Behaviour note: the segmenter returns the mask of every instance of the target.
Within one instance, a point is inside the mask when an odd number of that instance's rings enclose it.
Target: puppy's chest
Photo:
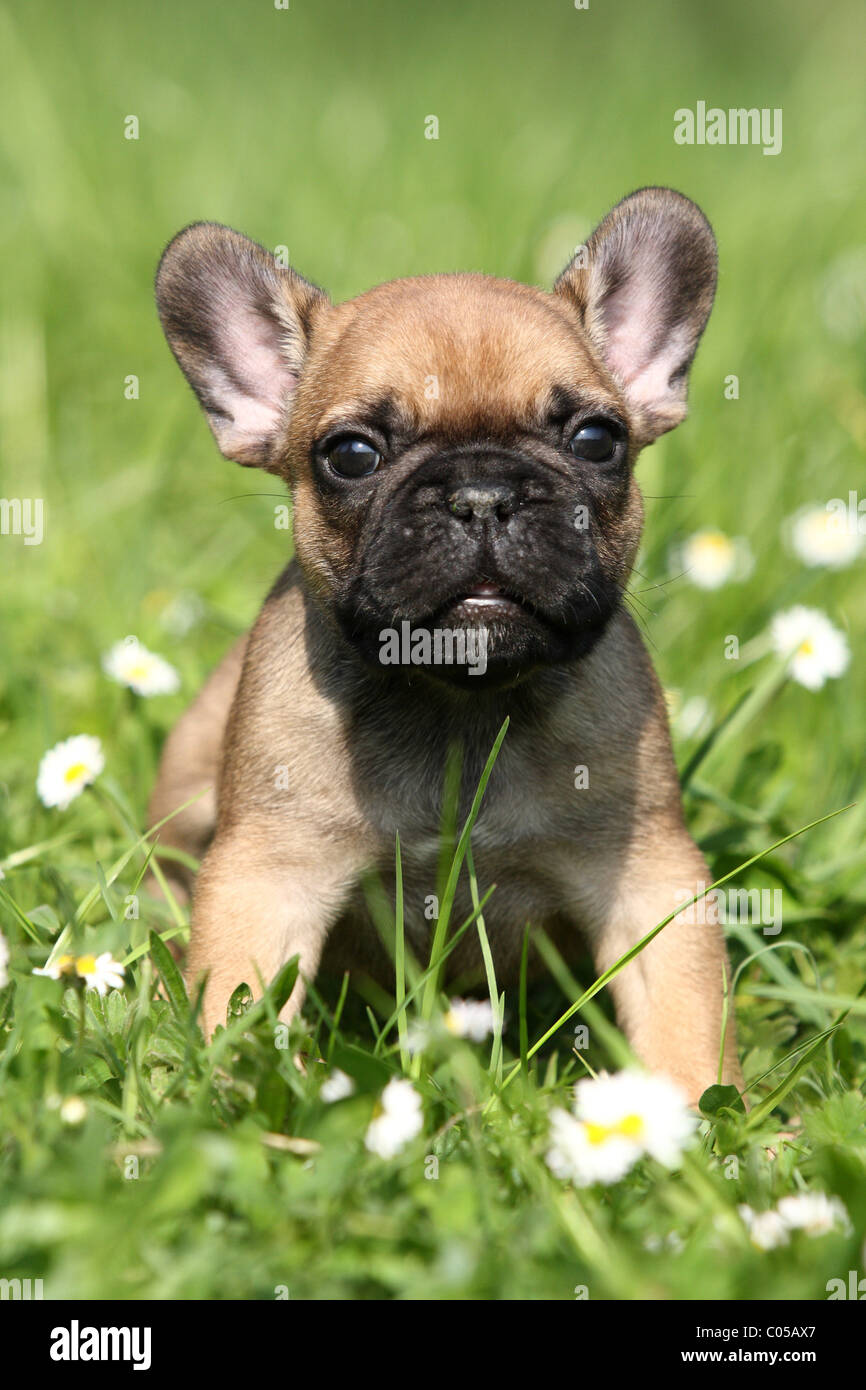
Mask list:
[[[531,740],[512,724],[513,743],[504,743],[487,782],[472,830],[471,846],[480,897],[494,889],[483,911],[498,967],[510,971],[518,961],[525,922],[546,924],[567,911],[572,883],[562,867],[591,859],[598,829],[608,815],[609,797],[594,779],[592,788],[581,786],[580,759],[569,740],[548,737],[534,729]],[[420,959],[426,955],[441,907],[441,899],[453,852],[453,843],[442,850],[443,772],[447,750],[415,739],[411,748],[397,740],[387,749],[379,745],[380,756],[366,763],[356,785],[361,791],[364,820],[375,841],[374,866],[391,902],[395,900],[395,839],[399,833],[406,938]],[[458,836],[467,820],[496,730],[489,740],[480,738],[464,757],[459,804],[453,820]],[[335,935],[335,940],[374,940],[361,887],[347,915],[356,929]],[[463,862],[450,918],[455,928],[474,911],[469,876]],[[455,967],[468,964],[469,945],[455,953]]]
[[[502,750],[483,793],[472,828],[471,846],[482,890],[492,882],[514,891],[521,901],[528,892],[540,900],[548,897],[546,889],[559,846],[590,839],[599,808],[587,792],[576,789],[574,763],[559,750],[550,760],[526,761]],[[399,832],[404,881],[415,889],[418,900],[435,889],[442,859],[443,793],[441,766],[433,771],[418,767],[413,775],[396,779],[373,798],[378,867],[384,874],[393,869],[395,838]],[[456,817],[452,806],[450,818],[459,836],[468,818],[484,767],[465,769]]]

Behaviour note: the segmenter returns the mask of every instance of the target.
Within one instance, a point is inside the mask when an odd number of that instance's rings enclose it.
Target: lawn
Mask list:
[[[60,7],[39,1],[0,6],[0,169],[3,314],[0,330],[0,498],[42,500],[44,534],[37,545],[4,520],[0,713],[0,930],[10,953],[0,994],[0,1278],[41,1279],[47,1299],[824,1299],[866,1265],[866,828],[862,633],[866,624],[866,261],[862,23],[854,3],[611,3],[349,3],[82,3]],[[769,906],[727,922],[747,1103],[721,1088],[704,1096],[704,1117],[672,1167],[645,1153],[617,1178],[581,1186],[548,1161],[576,1082],[631,1060],[590,968],[576,981],[544,938],[545,981],[505,993],[505,1035],[473,1042],[443,996],[421,989],[398,1011],[395,995],[323,980],[288,1037],[274,1025],[291,972],[205,1046],[165,941],[185,934],[185,913],[146,893],[146,803],[163,737],[257,607],[290,552],[290,535],[274,525],[274,481],[222,461],[163,340],[152,301],[153,272],[165,241],[188,221],[215,218],[287,253],[299,270],[341,300],[392,276],[464,267],[547,285],[608,207],[646,183],[672,184],[703,206],[720,241],[719,295],[692,377],[690,418],[639,461],[648,522],[630,598],[667,691],[688,822],[717,879]],[[783,148],[676,144],[674,112],[697,104],[783,111]],[[99,738],[105,767],[65,809],[42,804],[35,781],[45,751],[80,733]],[[105,653],[132,634],[179,672],[177,693],[140,697],[104,672]],[[779,652],[779,617],[802,606],[823,618],[816,638],[839,658],[822,684]],[[101,993],[32,972],[61,955],[105,954],[125,964],[124,988]],[[392,1156],[370,1134],[385,1086],[405,1077],[410,1124]],[[779,1202],[824,1193],[810,1220],[783,1219]],[[838,498],[846,525],[831,535],[818,524]]]

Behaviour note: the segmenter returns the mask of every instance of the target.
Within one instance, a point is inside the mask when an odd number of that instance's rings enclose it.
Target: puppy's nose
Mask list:
[[[502,480],[481,483],[472,483],[459,486],[447,495],[447,505],[452,514],[463,520],[504,520],[516,510],[517,496],[515,488]]]

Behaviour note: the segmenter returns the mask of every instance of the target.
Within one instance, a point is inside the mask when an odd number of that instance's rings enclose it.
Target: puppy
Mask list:
[[[161,841],[204,859],[194,893],[188,977],[207,976],[203,1023],[212,1033],[239,981],[267,981],[296,952],[308,980],[322,967],[361,969],[392,983],[391,963],[366,908],[362,880],[371,869],[394,888],[395,835],[401,836],[407,946],[424,962],[431,942],[446,761],[453,744],[461,750],[460,816],[464,815],[504,717],[511,720],[471,838],[479,883],[496,886],[485,915],[499,985],[515,980],[526,923],[542,925],[568,960],[586,942],[601,973],[711,876],[685,827],[662,694],[640,637],[623,601],[642,530],[642,501],[633,470],[641,449],[685,418],[688,372],[713,302],[717,257],[712,229],[693,202],[668,189],[646,188],[618,203],[547,292],[482,274],[441,274],[388,282],[340,305],[250,240],[218,224],[193,224],[171,241],[159,266],[155,291],[163,330],[226,458],[276,474],[292,491],[295,557],[277,580],[252,630],[227,656],[168,739],[150,809],[153,823],[209,788],[160,831]],[[643,1063],[681,1083],[693,1101],[716,1079],[722,1042],[725,947],[718,924],[693,926],[676,919],[611,983],[618,1021]],[[477,938],[469,930],[447,961],[452,978],[481,967]],[[732,1025],[724,1045],[723,1078],[739,1081]],[[468,884],[460,882],[453,921],[472,911]],[[303,1003],[300,982],[283,1012],[289,1018]]]

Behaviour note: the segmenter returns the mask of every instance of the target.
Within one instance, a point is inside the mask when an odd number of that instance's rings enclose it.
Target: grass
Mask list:
[[[10,575],[2,603],[0,924],[12,951],[11,985],[0,993],[0,1277],[43,1277],[48,1298],[553,1298],[825,1299],[827,1281],[860,1270],[866,1218],[866,936],[866,812],[862,726],[866,678],[855,640],[866,624],[863,560],[838,571],[805,567],[785,544],[785,520],[800,508],[862,487],[866,421],[862,366],[866,295],[859,143],[864,103],[853,4],[681,5],[381,5],[376,18],[345,0],[278,12],[265,5],[89,4],[59,9],[41,3],[0,8],[4,317],[0,332],[0,496],[45,498],[44,544],[0,536]],[[409,1052],[411,1023],[442,1013],[435,969],[420,986],[400,951],[400,919],[385,921],[403,965],[390,997],[323,981],[288,1039],[273,1030],[286,977],[206,1048],[162,939],[184,930],[171,910],[138,892],[148,855],[143,812],[163,737],[208,671],[249,622],[288,551],[267,480],[222,463],[160,336],[150,290],[160,247],[184,222],[213,216],[276,246],[339,299],[396,274],[465,267],[546,283],[617,197],[646,182],[671,183],[696,198],[714,222],[722,252],[718,302],[692,376],[692,417],[640,460],[648,523],[632,596],[672,705],[687,817],[717,880],[782,892],[783,931],[771,937],[747,921],[727,925],[749,1114],[713,1094],[698,1146],[674,1174],[646,1161],[614,1187],[575,1191],[545,1166],[550,1114],[580,1075],[628,1060],[604,991],[570,973],[544,938],[547,982],[507,991],[487,979],[505,1030],[483,1045],[437,1033],[423,1055]],[[799,602],[821,609],[849,634],[854,658],[846,674],[813,693],[787,679],[761,645],[772,615]],[[784,152],[674,145],[673,111],[696,103],[784,108]],[[735,1211],[807,1189],[838,1195],[851,1214],[852,1234],[796,1235],[784,1250],[755,1250]],[[106,773],[64,813],[42,808],[33,789],[41,753],[75,732],[98,734],[106,751]],[[708,524],[750,541],[753,573],[712,593],[693,588],[670,559],[677,541]],[[141,702],[101,674],[101,654],[129,631],[169,658],[183,675],[180,695]],[[424,1131],[390,1162],[365,1151],[362,1138],[385,1082],[406,1072],[424,1097]],[[100,999],[33,975],[65,931],[76,949],[110,950],[129,962],[127,989]],[[470,877],[479,933],[492,885],[476,882],[468,836],[452,866]],[[337,1066],[355,1078],[354,1096],[326,1105],[319,1087]],[[696,695],[708,702],[703,728],[686,716]],[[576,1022],[589,1026],[589,1050],[573,1052]],[[439,141],[423,139],[427,114],[439,115]],[[139,116],[139,140],[122,137],[127,115]],[[724,659],[729,635],[740,639],[740,660]]]

